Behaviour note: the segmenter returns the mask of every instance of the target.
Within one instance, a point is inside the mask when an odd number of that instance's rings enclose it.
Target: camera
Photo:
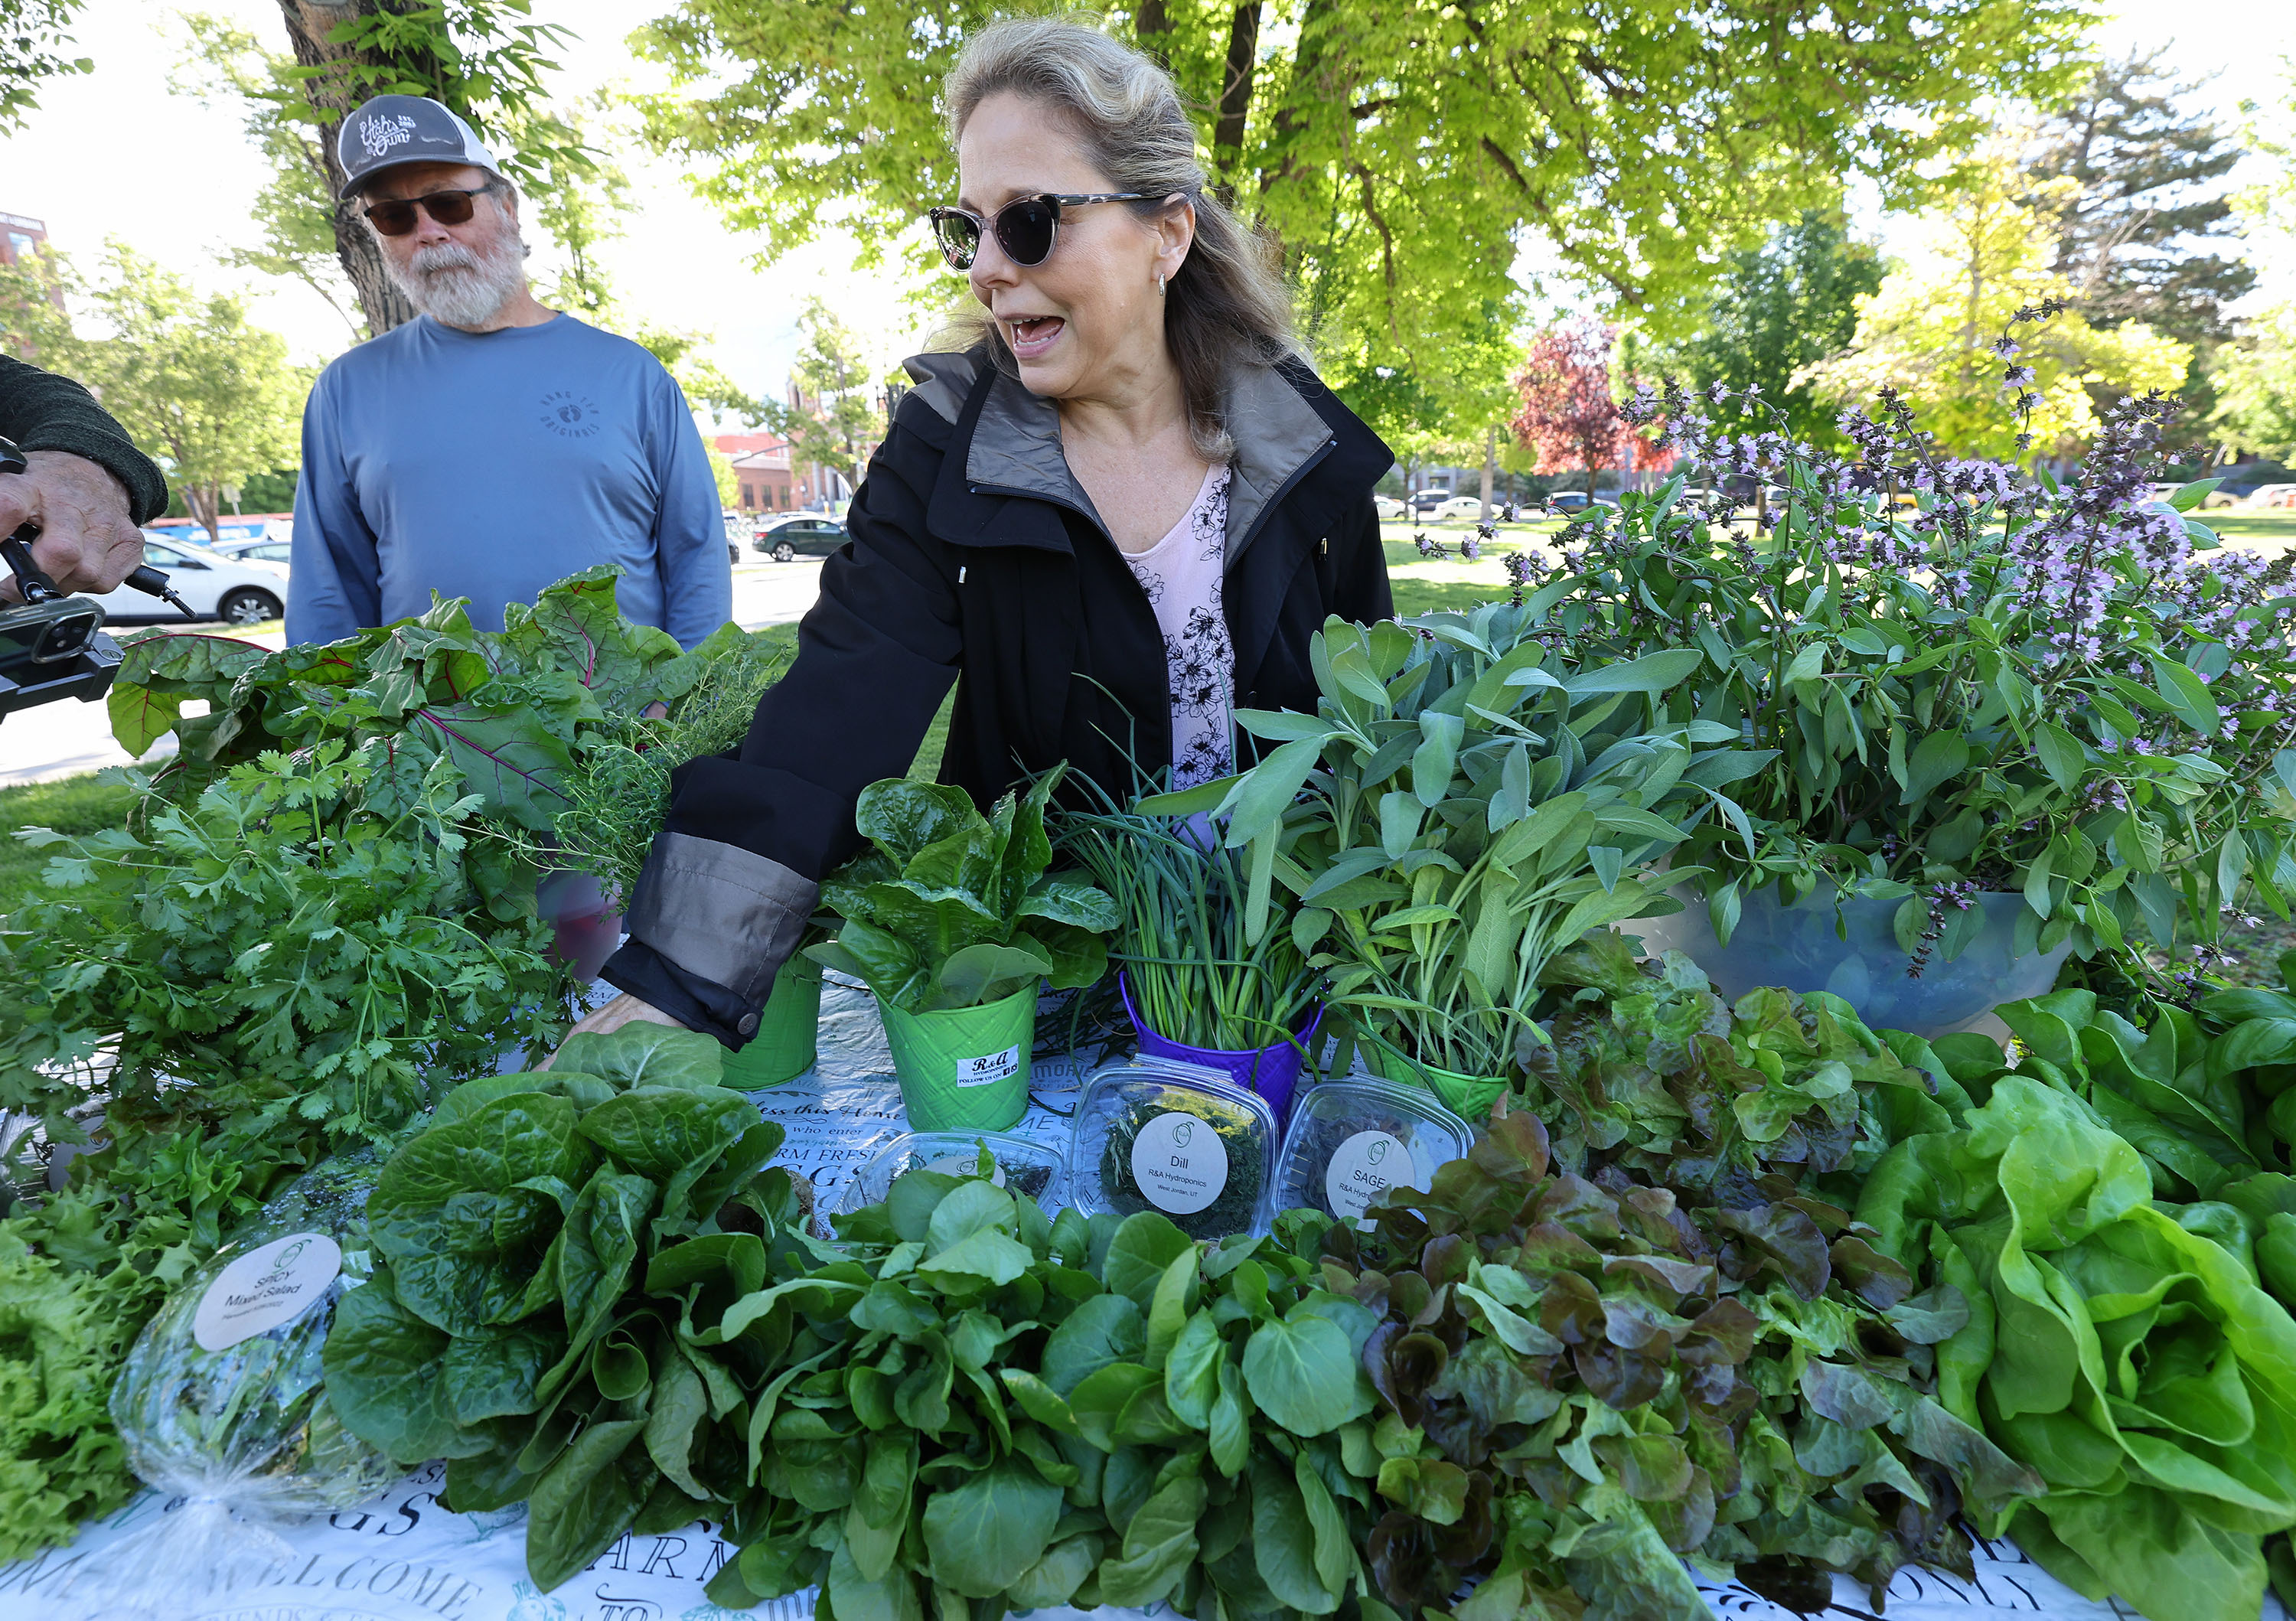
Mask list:
[[[0,716],[40,704],[72,697],[89,701],[105,695],[124,655],[117,643],[103,632],[103,610],[92,600],[62,594],[31,560],[29,544],[38,534],[37,525],[28,523],[0,542],[0,555],[15,577],[25,601],[20,605],[0,606]],[[22,473],[27,467],[23,455],[12,443],[0,438],[0,473]]]

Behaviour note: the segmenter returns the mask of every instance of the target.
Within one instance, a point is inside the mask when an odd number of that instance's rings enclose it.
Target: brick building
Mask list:
[[[721,434],[711,438],[712,448],[731,457],[737,482],[736,504],[742,512],[775,512],[793,510],[799,503],[792,479],[791,448],[785,440],[769,433]]]

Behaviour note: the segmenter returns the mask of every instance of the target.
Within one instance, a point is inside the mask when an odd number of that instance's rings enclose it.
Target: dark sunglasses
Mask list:
[[[943,255],[952,267],[965,271],[973,265],[984,230],[992,232],[1001,250],[1016,265],[1029,268],[1043,264],[1053,250],[1062,209],[1103,202],[1144,200],[1144,193],[1068,194],[1043,193],[1015,199],[986,219],[961,208],[935,207],[928,214]]]
[[[364,214],[380,234],[394,237],[408,233],[414,228],[418,207],[440,225],[453,226],[466,223],[473,217],[474,199],[494,189],[490,185],[469,190],[444,190],[406,200],[388,200],[368,205]]]

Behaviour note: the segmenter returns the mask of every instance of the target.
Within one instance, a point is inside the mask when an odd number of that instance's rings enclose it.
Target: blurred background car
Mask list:
[[[1407,511],[1405,503],[1400,498],[1383,495],[1375,495],[1374,500],[1375,517],[1382,521],[1401,521],[1406,518]]]
[[[781,519],[758,528],[752,544],[755,549],[777,561],[788,562],[801,555],[828,556],[842,547],[849,537],[845,526],[832,518],[800,514]]]
[[[250,561],[275,564],[285,571],[291,561],[291,542],[284,538],[259,537],[250,539],[226,540],[208,549],[221,556],[237,561]]]
[[[1588,497],[1584,491],[1556,491],[1546,497],[1546,510],[1567,516],[1582,513],[1591,505],[1616,508],[1616,502],[1607,497]]]
[[[173,587],[197,617],[244,626],[281,618],[287,594],[288,569],[271,561],[234,559],[211,549],[173,538],[164,541],[148,537],[144,548],[144,563],[167,574]],[[179,617],[170,605],[124,586],[96,598],[109,621],[172,620]]]
[[[1482,512],[1482,503],[1479,495],[1458,495],[1441,502],[1431,510],[1431,516],[1437,519],[1478,519]]]
[[[1410,496],[1408,503],[1411,512],[1422,515],[1427,514],[1442,503],[1452,498],[1452,492],[1447,486],[1437,486],[1416,492]]]

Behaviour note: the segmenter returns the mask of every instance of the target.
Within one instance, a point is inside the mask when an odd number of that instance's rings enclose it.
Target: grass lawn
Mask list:
[[[15,908],[36,885],[53,852],[34,848],[13,836],[19,829],[43,826],[68,834],[85,834],[120,824],[127,814],[133,792],[125,782],[102,780],[99,774],[87,774],[0,790],[0,916]]]

